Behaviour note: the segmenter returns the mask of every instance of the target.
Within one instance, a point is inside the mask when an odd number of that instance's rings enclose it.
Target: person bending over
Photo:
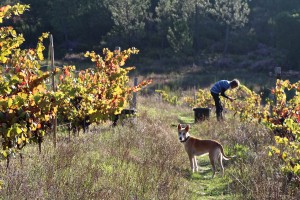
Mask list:
[[[231,81],[225,80],[221,80],[215,83],[212,87],[210,91],[215,103],[217,120],[219,121],[224,119],[223,118],[222,114],[223,108],[220,99],[220,95],[230,100],[231,101],[235,100],[234,98],[230,97],[228,97],[225,93],[228,89],[232,89],[237,88],[240,84],[238,80],[236,79],[235,79]]]

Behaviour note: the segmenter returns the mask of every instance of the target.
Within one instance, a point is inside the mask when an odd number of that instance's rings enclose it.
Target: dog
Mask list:
[[[208,153],[213,172],[212,178],[214,178],[216,169],[215,165],[216,161],[219,161],[221,167],[222,173],[223,176],[224,174],[224,169],[223,165],[222,160],[228,160],[236,156],[233,156],[229,157],[224,154],[223,146],[218,142],[213,140],[201,140],[197,138],[190,136],[189,133],[190,126],[188,125],[184,128],[183,129],[180,123],[178,126],[178,131],[179,141],[184,144],[185,149],[188,155],[190,161],[190,165],[193,173],[198,170],[198,166],[197,162],[196,157]]]

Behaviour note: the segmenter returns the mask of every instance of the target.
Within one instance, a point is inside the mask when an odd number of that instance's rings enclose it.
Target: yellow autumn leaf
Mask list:
[[[18,75],[23,78],[27,77],[26,76],[26,74],[22,72],[21,71]]]
[[[20,145],[22,143],[22,139],[20,138],[18,138],[17,143],[18,144]]]
[[[7,58],[4,56],[0,56],[0,63],[6,63],[7,62]],[[1,19],[0,22],[1,24]]]
[[[0,189],[1,191],[3,184],[4,186],[4,181],[0,180]]]
[[[58,110],[58,106],[54,106],[56,107],[53,107],[53,113],[56,114]]]
[[[287,154],[288,153],[284,152],[282,154],[282,158],[284,161],[287,157]]]
[[[293,168],[293,172],[296,174],[299,174],[300,172],[300,164],[296,164]]]
[[[46,115],[44,116],[45,120],[45,121],[49,121],[50,119],[50,115]]]
[[[277,136],[274,137],[277,144],[279,144],[283,142],[283,139],[281,137]]]
[[[268,156],[272,157],[270,156],[272,156],[272,152],[270,151],[269,150]]]
[[[6,151],[1,151],[1,154],[4,155],[2,156],[6,158],[8,155]]]

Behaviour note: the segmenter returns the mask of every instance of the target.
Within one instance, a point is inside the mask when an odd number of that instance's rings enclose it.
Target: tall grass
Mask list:
[[[42,155],[38,154],[37,147],[27,147],[22,166],[18,158],[12,160],[11,164],[8,170],[5,169],[5,163],[1,163],[1,179],[5,182],[0,194],[2,199],[188,199],[189,195],[185,189],[188,182],[182,174],[183,160],[178,157],[182,152],[181,146],[174,137],[174,132],[171,127],[159,119],[149,118],[146,111],[139,116],[139,118],[133,126],[127,123],[123,126],[102,128],[96,127],[97,129],[88,134],[83,134],[79,137],[73,138],[69,143],[64,140],[60,140],[55,150],[50,140],[46,140],[43,145]]]
[[[69,143],[62,132],[55,150],[49,137],[45,139],[42,149],[42,154],[38,154],[38,146],[29,146],[25,148],[23,165],[18,158],[12,159],[9,169],[6,170],[5,163],[1,163],[0,178],[4,183],[0,192],[0,199],[8,200],[15,199],[128,199],[249,199],[299,199],[299,192],[296,186],[289,184],[287,176],[281,172],[279,160],[268,156],[268,145],[273,144],[273,135],[261,125],[253,123],[243,123],[233,118],[228,114],[226,121],[222,123],[218,123],[213,115],[209,120],[196,124],[191,124],[191,134],[204,139],[215,139],[221,142],[225,148],[226,154],[231,155],[235,154],[238,158],[228,161],[224,161],[225,167],[225,178],[218,174],[214,180],[210,180],[211,172],[209,163],[206,164],[209,169],[204,175],[201,169],[204,158],[199,158],[200,172],[194,176],[190,172],[188,158],[184,150],[183,145],[178,142],[177,133],[177,125],[183,117],[193,119],[193,110],[183,106],[175,106],[164,103],[154,96],[138,98],[138,115],[135,121],[128,121],[113,128],[108,124],[104,124],[93,127],[90,133],[82,134],[78,137],[73,137]],[[222,186],[207,192],[208,185],[216,185],[222,182]]]

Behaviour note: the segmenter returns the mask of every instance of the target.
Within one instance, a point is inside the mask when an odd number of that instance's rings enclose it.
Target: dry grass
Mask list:
[[[230,161],[225,161],[225,178],[219,175],[213,180],[206,178],[211,176],[210,166],[206,158],[199,158],[200,168],[207,167],[208,171],[190,175],[188,159],[182,145],[178,141],[176,130],[180,116],[193,118],[193,111],[189,108],[169,105],[159,101],[154,95],[138,99],[138,117],[135,123],[126,122],[124,126],[110,127],[106,124],[99,127],[87,134],[82,134],[78,137],[72,138],[70,143],[61,136],[56,150],[48,137],[43,144],[42,154],[39,156],[37,146],[26,146],[23,166],[18,158],[13,159],[9,169],[5,170],[5,162],[1,163],[1,178],[4,183],[0,192],[0,199],[10,200],[19,199],[168,199],[272,199],[299,199],[299,191],[288,183],[286,177],[280,170],[280,163],[273,158],[268,156],[268,145],[273,144],[273,135],[261,125],[249,123],[242,123],[229,117],[224,123],[218,123],[213,116],[209,121],[191,125],[191,134],[204,139],[215,139],[221,141],[227,154],[231,155],[236,154],[237,158]]]
[[[24,161],[22,167],[18,158],[12,160],[9,170],[7,172],[3,162],[1,166],[1,178],[4,182],[3,188],[0,192],[2,199],[188,199],[189,193],[184,189],[188,182],[183,175],[183,171],[181,166],[184,166],[183,160],[177,156],[182,150],[174,137],[172,128],[159,119],[150,118],[145,111],[140,115],[137,123],[133,125],[126,123],[125,126],[118,126],[115,128],[106,127],[72,139],[70,143],[65,140],[60,140],[56,149],[54,149],[48,137],[43,145],[42,155],[38,154],[37,147],[31,146],[26,149]]]

